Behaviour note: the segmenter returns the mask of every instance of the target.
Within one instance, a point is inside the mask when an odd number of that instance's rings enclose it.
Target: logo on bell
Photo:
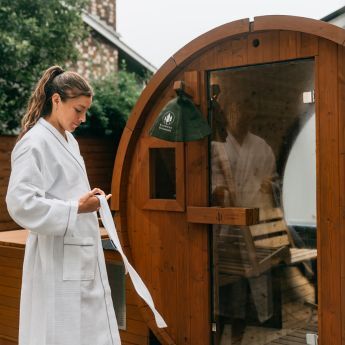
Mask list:
[[[175,118],[175,117],[174,113],[170,112],[166,113],[163,117],[163,123],[168,126],[170,125],[174,122]]]

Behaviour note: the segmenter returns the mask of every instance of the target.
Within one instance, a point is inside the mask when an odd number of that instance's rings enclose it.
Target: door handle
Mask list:
[[[187,221],[191,223],[212,224],[216,224],[239,225],[251,225],[259,223],[259,208],[216,207],[210,207],[188,206],[187,209]]]

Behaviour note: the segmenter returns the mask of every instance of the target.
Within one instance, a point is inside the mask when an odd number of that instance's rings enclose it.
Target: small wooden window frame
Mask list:
[[[178,142],[170,142],[151,137],[141,139],[141,147],[140,154],[142,162],[143,184],[142,208],[148,210],[172,211],[179,212],[185,212],[185,179],[184,156],[184,143]],[[150,197],[150,160],[149,153],[151,148],[174,148],[175,150],[176,187],[176,199],[155,199]]]

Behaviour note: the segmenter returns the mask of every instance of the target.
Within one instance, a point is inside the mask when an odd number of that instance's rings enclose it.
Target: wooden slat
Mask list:
[[[322,37],[335,42],[342,45],[345,41],[345,34],[344,30],[329,23],[324,22],[306,18],[292,16],[278,15],[270,15],[266,16],[260,16],[254,18],[254,22],[252,27],[253,31],[276,30],[301,31],[300,32]]]
[[[259,211],[259,217],[260,221],[264,221],[278,219],[283,218],[284,215],[281,207],[276,207],[278,208],[260,208]]]
[[[340,226],[343,230],[345,227],[345,133],[345,65],[345,47],[338,46],[338,79],[339,87],[338,91],[339,109],[339,135],[340,163],[339,167],[340,171],[340,196],[341,218],[340,220],[341,224]],[[341,291],[345,291],[345,250],[342,248],[341,255]],[[342,338],[343,340],[342,345],[345,345],[345,296],[343,293],[341,296],[342,318]],[[341,231],[341,243],[345,243],[345,231]]]
[[[7,339],[12,339],[15,341],[17,338],[18,340],[18,328],[11,327],[2,323],[2,320],[0,320],[0,334],[4,337],[9,338]]]
[[[293,264],[296,263],[309,260],[315,260],[317,257],[317,250],[315,249],[292,248],[291,248],[290,251],[290,258],[289,262]]]
[[[270,32],[257,33],[253,33],[249,34],[247,39],[248,49],[248,64],[252,64],[277,61],[279,60],[279,31],[268,31]],[[254,41],[258,42],[259,46],[254,46]]]
[[[267,235],[271,235],[278,232],[287,232],[287,228],[286,224],[284,220],[278,220],[272,222],[264,223],[253,225],[250,226],[251,233],[253,237]]]
[[[11,287],[7,287],[3,286],[0,285],[0,294],[1,296],[5,296],[17,298],[20,296],[20,289],[15,288]]]
[[[19,313],[20,300],[20,296],[15,297],[1,296],[0,294],[0,306],[3,306],[10,307],[10,308],[18,310]]]
[[[189,333],[189,345],[209,345],[210,332],[209,328],[211,315],[209,273],[208,238],[207,225],[193,223],[188,225],[188,243],[189,249],[188,253],[189,269],[188,290],[189,300],[189,324],[187,325]],[[208,202],[208,171],[208,159],[207,155],[208,149],[207,139],[187,143],[186,152],[186,184],[187,188],[186,195],[186,201],[187,205],[207,206]],[[202,112],[207,115],[207,93],[206,74],[201,75],[201,90],[203,90],[201,97]],[[183,338],[176,343],[186,343]]]
[[[260,240],[254,240],[254,243],[256,247],[274,248],[278,248],[283,246],[287,246],[290,244],[289,239],[287,235],[283,235],[281,236],[277,236],[269,238],[262,239]]]
[[[0,266],[5,267],[13,267],[15,268],[22,267],[23,261],[22,259],[16,258],[4,257],[0,256]]]
[[[0,335],[0,345],[18,345],[18,341],[16,340],[11,339],[13,340],[10,339],[12,338],[6,338]]]
[[[0,284],[3,286],[12,287],[20,289],[21,287],[21,279],[19,278],[7,277],[1,276]]]
[[[319,55],[316,66],[318,78],[316,92],[316,96],[318,100],[318,106],[317,113],[319,122],[316,129],[319,134],[317,141],[318,172],[317,177],[318,189],[318,225],[317,238],[319,259],[318,260],[319,299],[320,307],[319,317],[320,329],[320,344],[341,344],[341,311],[340,296],[342,295],[340,275],[341,267],[341,253],[343,249],[340,235],[342,230],[339,225],[340,207],[339,202],[340,198],[339,183],[339,130],[337,74],[337,47],[334,43],[320,38],[319,43]]]
[[[18,258],[23,260],[24,256],[24,250],[19,248],[12,247],[0,245],[0,256],[5,257],[11,257]],[[1,234],[0,237],[1,239]]]
[[[297,54],[297,36],[301,34],[294,31],[279,31],[279,55],[281,60],[287,60],[296,58]]]
[[[21,267],[16,268],[5,266],[0,266],[0,276],[3,277],[7,277],[20,278],[22,274],[22,272]]]

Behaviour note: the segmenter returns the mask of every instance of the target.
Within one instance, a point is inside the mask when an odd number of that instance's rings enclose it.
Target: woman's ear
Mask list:
[[[52,100],[52,110],[56,110],[61,100],[60,95],[58,93],[54,93],[51,98]]]

